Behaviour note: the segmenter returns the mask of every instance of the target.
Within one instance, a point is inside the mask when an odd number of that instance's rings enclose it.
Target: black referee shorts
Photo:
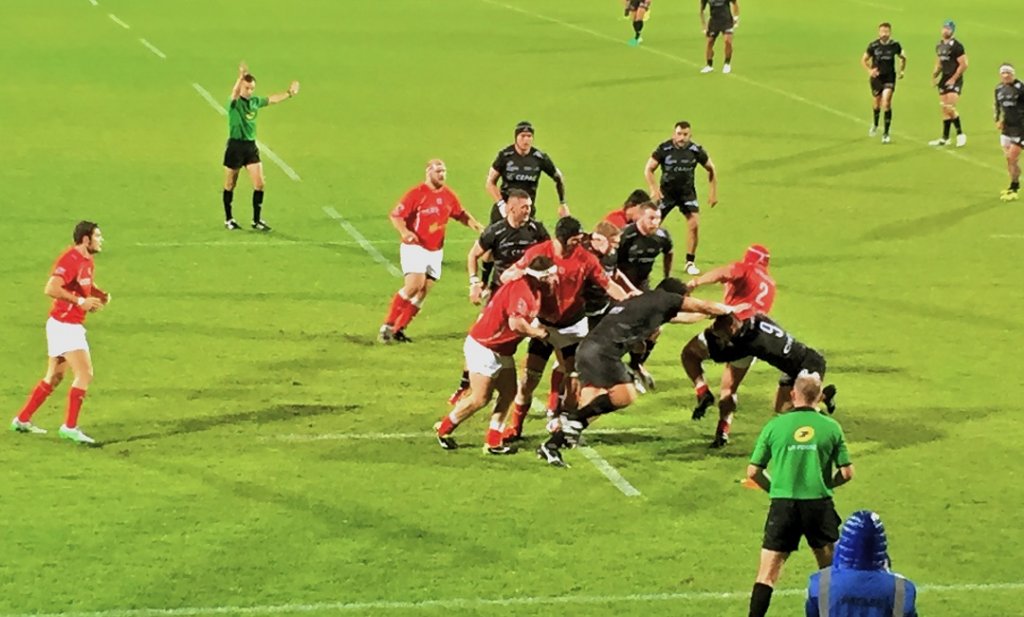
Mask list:
[[[801,537],[806,538],[808,546],[815,550],[834,543],[839,539],[839,530],[842,523],[831,498],[812,500],[772,499],[765,525],[762,548],[776,552],[789,553],[797,551]]]
[[[228,139],[223,162],[224,167],[234,170],[238,170],[251,164],[260,163],[260,156],[258,148],[255,141],[232,139]]]

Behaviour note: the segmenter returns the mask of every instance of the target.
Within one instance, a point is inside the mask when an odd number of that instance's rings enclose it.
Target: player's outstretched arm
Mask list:
[[[617,302],[621,302],[628,298],[640,295],[643,293],[634,288],[632,291],[628,291],[614,281],[608,280],[609,285],[605,289],[607,295]]]
[[[522,317],[513,315],[509,317],[508,322],[509,328],[518,333],[523,334],[532,338],[537,338],[542,340],[548,337],[549,333],[546,329],[534,326],[528,321]]]
[[[293,97],[299,93],[299,81],[293,81],[285,92],[271,95],[268,99],[268,105],[276,104]]]
[[[234,101],[240,98],[243,79],[248,73],[248,68],[244,61],[239,64],[239,73],[231,93],[231,100]]]
[[[694,324],[708,319],[707,315],[702,313],[688,312],[681,312],[671,319],[669,323],[676,324]]]
[[[731,279],[730,272],[730,266],[722,266],[706,272],[694,278],[687,282],[688,289],[692,290],[705,285],[712,284],[722,283]]]

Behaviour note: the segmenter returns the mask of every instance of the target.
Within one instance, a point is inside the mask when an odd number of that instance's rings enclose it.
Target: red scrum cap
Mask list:
[[[768,249],[762,245],[755,244],[748,247],[744,255],[743,260],[744,263],[758,265],[767,268],[770,258],[770,253]]]

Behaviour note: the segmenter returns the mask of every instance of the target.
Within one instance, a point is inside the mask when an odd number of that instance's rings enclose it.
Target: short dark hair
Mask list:
[[[646,201],[638,205],[638,207],[641,211],[652,210],[660,210],[652,201]]]
[[[544,271],[552,267],[554,264],[553,260],[549,257],[545,255],[537,255],[528,263],[528,268],[533,270]]]
[[[506,201],[513,198],[522,199],[531,199],[529,193],[523,189],[517,188],[513,188],[508,191],[508,196]]]
[[[623,205],[627,208],[643,204],[645,202],[650,201],[650,195],[642,189],[636,189],[629,195]]]
[[[73,238],[75,245],[81,244],[82,241],[87,238],[91,238],[92,235],[98,227],[98,223],[83,220],[78,223],[77,224],[74,229]]]
[[[675,128],[686,129],[691,128],[691,124],[687,121],[680,121],[675,124]]]
[[[881,28],[883,27],[891,29],[892,27],[891,23],[889,22],[883,22],[879,24],[879,28]]]
[[[242,78],[242,82],[243,81],[247,83],[254,83],[255,81],[255,77],[251,74],[246,73]]]

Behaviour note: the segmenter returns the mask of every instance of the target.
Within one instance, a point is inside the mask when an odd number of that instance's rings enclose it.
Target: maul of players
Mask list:
[[[891,143],[890,132],[892,117],[892,102],[897,80],[904,77],[907,60],[900,43],[892,38],[892,25],[884,21],[878,27],[878,38],[870,43],[862,57],[861,63],[869,75],[869,82],[873,100],[873,123],[868,135],[872,137],[877,135],[880,116],[884,111],[884,128],[882,136],[882,144]],[[895,64],[898,57],[900,64],[898,71]]]

